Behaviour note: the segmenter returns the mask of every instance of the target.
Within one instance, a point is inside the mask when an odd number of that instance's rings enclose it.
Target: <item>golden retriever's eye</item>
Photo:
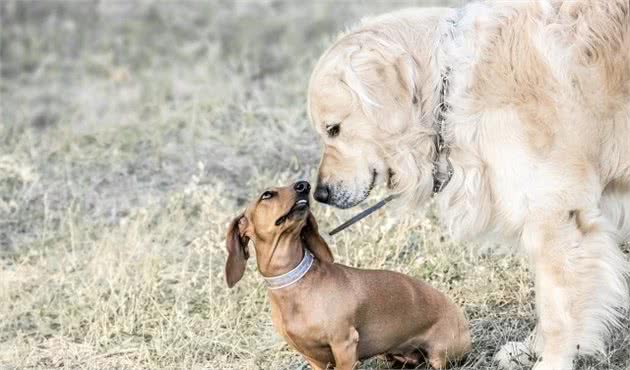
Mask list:
[[[260,200],[265,200],[269,199],[273,197],[273,193],[269,191],[265,191],[261,196]]]
[[[335,137],[339,135],[340,129],[340,123],[332,123],[334,124],[329,124],[326,126],[326,130],[330,138],[331,137]]]

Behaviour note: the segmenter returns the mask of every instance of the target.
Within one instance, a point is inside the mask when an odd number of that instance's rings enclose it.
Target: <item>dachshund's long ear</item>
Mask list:
[[[246,262],[249,257],[248,246],[249,238],[245,236],[241,236],[241,231],[247,225],[247,219],[242,215],[240,215],[231,222],[227,232],[226,245],[228,253],[228,257],[225,269],[225,274],[228,287],[232,288],[243,276],[246,266]]]
[[[318,259],[321,261],[326,261],[332,263],[334,262],[334,258],[329,247],[319,233],[318,226],[314,217],[310,211],[306,223],[306,224],[303,228],[301,233],[306,246],[313,254]]]

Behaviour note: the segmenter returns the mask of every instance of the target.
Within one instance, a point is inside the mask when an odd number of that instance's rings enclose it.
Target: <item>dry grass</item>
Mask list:
[[[312,64],[336,32],[362,16],[401,7],[404,2],[242,2],[220,1],[211,3],[1,2],[1,55],[0,200],[0,367],[277,369],[295,369],[304,362],[273,331],[263,285],[251,262],[245,278],[233,291],[226,288],[223,278],[225,225],[247,199],[265,186],[313,177],[320,149],[305,116],[304,92]],[[343,263],[401,271],[426,280],[464,306],[473,326],[474,351],[463,368],[492,368],[492,354],[507,340],[522,340],[534,325],[532,282],[522,258],[453,242],[444,236],[430,207],[421,215],[395,215],[383,212],[330,241],[337,258]],[[628,324],[617,334],[608,356],[580,362],[580,369],[630,369]],[[351,214],[318,206],[315,213],[325,231]],[[384,365],[372,360],[363,366],[379,368]]]

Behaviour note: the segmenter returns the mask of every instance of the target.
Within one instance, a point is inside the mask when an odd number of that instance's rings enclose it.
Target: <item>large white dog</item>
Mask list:
[[[490,236],[518,242],[530,257],[535,278],[538,325],[530,345],[541,355],[535,369],[571,369],[576,354],[603,351],[608,333],[628,307],[627,261],[618,246],[630,237],[630,0],[548,1],[470,4],[460,9],[409,9],[363,21],[359,26],[340,36],[321,58],[314,70],[308,92],[310,117],[324,144],[315,198],[319,201],[347,209],[363,201],[375,184],[384,183],[407,204],[418,207],[435,193],[445,225],[456,238]],[[506,347],[499,357],[504,365],[517,345]]]

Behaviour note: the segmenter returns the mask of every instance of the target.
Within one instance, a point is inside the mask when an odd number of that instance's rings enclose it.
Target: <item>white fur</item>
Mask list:
[[[392,190],[402,195],[400,203],[420,207],[431,194],[436,129],[434,118],[439,109],[442,76],[450,67],[445,137],[454,171],[453,179],[438,197],[443,222],[454,238],[495,238],[518,243],[529,256],[536,283],[538,333],[533,350],[543,357],[534,369],[571,370],[576,355],[602,353],[610,331],[630,306],[627,279],[630,266],[617,245],[630,239],[630,59],[630,4],[621,0],[598,3],[553,1],[470,4],[459,11],[440,9],[402,11],[371,19],[343,36],[324,54],[314,71],[309,90],[309,114],[327,149],[337,151],[333,161],[325,153],[320,168],[319,183],[332,183],[342,192],[351,192],[366,181],[366,168],[378,169],[381,182],[383,169],[393,170]],[[349,103],[330,108],[322,97],[311,99],[325,91],[335,92],[337,81],[344,81],[360,109]],[[342,136],[327,138],[321,124],[329,117],[341,117]],[[528,344],[510,344],[496,356],[500,365],[511,364],[510,354],[523,350]],[[344,146],[365,154],[359,162]],[[370,190],[352,198],[361,202]]]

